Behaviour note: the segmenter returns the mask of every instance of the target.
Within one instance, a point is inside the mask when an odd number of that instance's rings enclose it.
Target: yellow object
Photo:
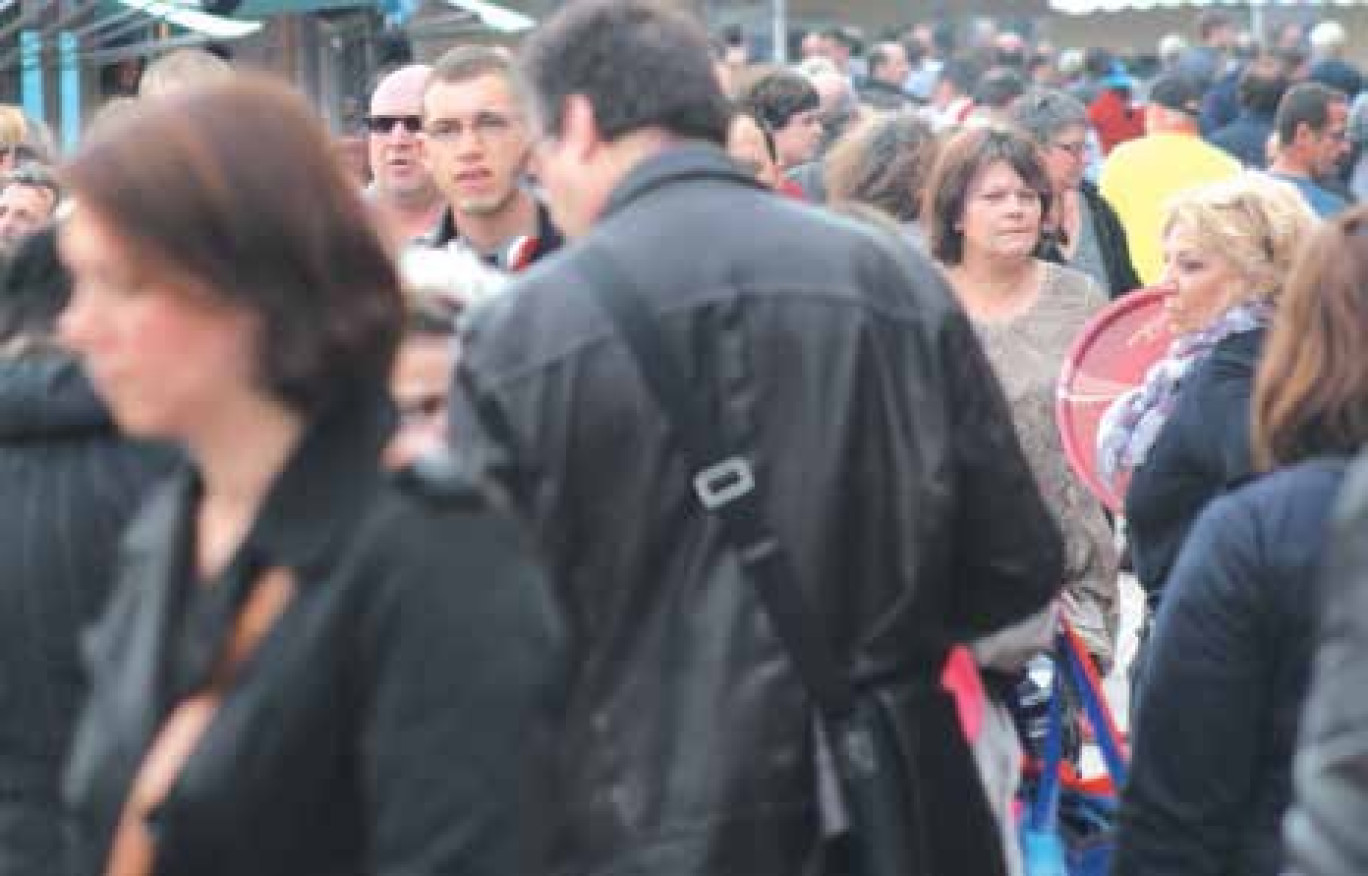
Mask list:
[[[1116,211],[1125,230],[1132,260],[1143,285],[1150,286],[1159,282],[1163,272],[1162,229],[1166,202],[1179,191],[1234,176],[1241,171],[1241,164],[1226,153],[1193,135],[1174,133],[1151,134],[1117,146],[1104,162],[1099,180],[1101,193]]]

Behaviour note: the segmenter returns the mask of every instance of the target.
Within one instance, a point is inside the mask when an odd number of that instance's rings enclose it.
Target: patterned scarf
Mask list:
[[[1179,337],[1172,342],[1165,356],[1150,368],[1142,384],[1115,399],[1101,419],[1097,439],[1097,460],[1099,471],[1110,484],[1119,472],[1133,470],[1142,465],[1175,407],[1185,378],[1195,365],[1205,359],[1216,345],[1229,336],[1266,327],[1273,313],[1273,304],[1265,299],[1255,299],[1239,304],[1227,311],[1208,327]]]

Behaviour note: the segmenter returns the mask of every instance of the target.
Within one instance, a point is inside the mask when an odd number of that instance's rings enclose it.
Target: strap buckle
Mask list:
[[[694,491],[707,510],[714,511],[752,492],[755,486],[755,481],[749,462],[738,456],[733,456],[711,466],[697,474],[693,480]]]

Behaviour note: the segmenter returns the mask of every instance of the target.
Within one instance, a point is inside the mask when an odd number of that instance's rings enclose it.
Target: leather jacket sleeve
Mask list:
[[[1303,876],[1351,876],[1368,872],[1368,834],[1362,827],[1368,823],[1368,701],[1362,694],[1368,682],[1368,537],[1368,458],[1361,456],[1349,473],[1336,516],[1328,558],[1320,580],[1319,624],[1313,679],[1305,710],[1294,770],[1295,802],[1286,820],[1284,836],[1289,863]]]
[[[956,309],[942,328],[941,357],[947,384],[944,399],[949,408],[954,476],[958,494],[958,520],[952,531],[956,543],[950,568],[957,579],[955,619],[966,638],[975,638],[1022,620],[1040,611],[1058,593],[1064,582],[1064,550],[1061,532],[1042,498],[1017,437],[1004,394],[964,314]]]

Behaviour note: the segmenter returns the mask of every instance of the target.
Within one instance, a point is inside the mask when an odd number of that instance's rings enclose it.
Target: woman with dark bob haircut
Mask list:
[[[1106,304],[1106,296],[1087,275],[1037,257],[1043,221],[1054,191],[1033,141],[1013,129],[975,128],[956,134],[944,145],[928,185],[923,219],[933,256],[939,261],[970,318],[1009,400],[1017,432],[1041,489],[1064,534],[1067,552],[1062,609],[1102,667],[1112,659],[1117,621],[1117,554],[1103,509],[1070,470],[1054,416],[1055,383],[1069,349],[1087,321]]]
[[[326,135],[302,99],[271,81],[241,78],[145,104],[97,128],[66,170],[77,206],[61,233],[60,249],[75,286],[59,327],[125,432],[182,446],[189,463],[152,496],[127,533],[109,606],[85,644],[91,688],[69,760],[64,791],[74,830],[74,872],[83,876],[346,873],[532,873],[543,823],[527,793],[545,781],[542,743],[557,720],[562,634],[543,579],[524,557],[517,533],[466,485],[410,471],[390,473],[379,462],[396,420],[385,388],[404,318],[396,273],[353,188],[330,158]]]
[[[1363,756],[1346,758],[1298,789],[1311,803],[1287,836],[1301,839],[1306,859],[1288,862],[1280,829],[1292,797],[1293,758],[1299,736],[1324,764],[1348,753],[1347,715],[1362,715],[1363,641],[1346,650],[1343,632],[1362,625],[1362,615],[1325,610],[1362,604],[1363,568],[1348,577],[1330,576],[1317,588],[1329,555],[1332,512],[1341,493],[1361,509],[1362,493],[1346,475],[1350,461],[1368,439],[1368,365],[1362,351],[1368,340],[1368,210],[1358,209],[1315,228],[1297,255],[1282,290],[1253,386],[1251,447],[1255,465],[1265,476],[1210,501],[1188,534],[1168,581],[1153,632],[1134,734],[1133,766],[1123,799],[1114,874],[1201,873],[1270,876],[1290,871],[1320,874],[1364,871],[1344,863],[1345,836],[1361,828],[1363,809],[1349,806],[1340,777],[1353,775],[1362,792]],[[1339,638],[1333,658],[1319,664],[1335,678],[1302,712],[1311,682],[1318,616]],[[1362,544],[1362,517],[1355,511],[1352,538]]]

